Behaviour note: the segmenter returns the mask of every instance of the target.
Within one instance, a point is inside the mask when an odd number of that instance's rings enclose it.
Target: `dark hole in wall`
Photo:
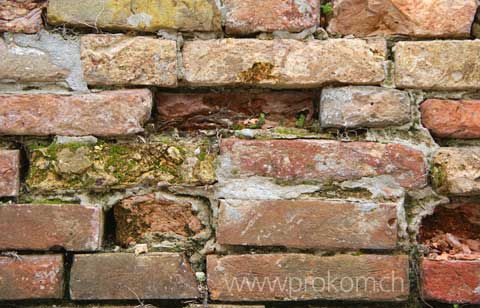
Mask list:
[[[434,259],[439,259],[443,260],[452,259],[471,260],[480,258],[480,204],[476,203],[454,203],[437,207],[432,215],[428,216],[423,219],[419,232],[419,242],[424,245],[426,249],[425,254]]]
[[[115,246],[116,238],[115,239],[116,229],[116,223],[114,217],[114,213],[113,208],[112,208],[107,211],[106,211],[104,215],[105,219],[104,228],[104,247],[110,247]]]

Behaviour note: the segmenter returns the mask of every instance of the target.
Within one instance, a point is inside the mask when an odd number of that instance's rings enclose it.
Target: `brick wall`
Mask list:
[[[451,307],[460,304],[480,305],[480,39],[480,17],[478,0],[376,0],[181,0],[132,1],[128,0],[2,0],[0,8],[0,307],[209,307],[218,308],[313,307]]]

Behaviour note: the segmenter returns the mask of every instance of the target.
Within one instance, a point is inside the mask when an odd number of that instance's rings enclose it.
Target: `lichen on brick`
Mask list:
[[[238,75],[239,80],[246,83],[257,83],[263,80],[274,80],[277,78],[273,74],[274,65],[270,63],[266,62],[255,62],[252,67],[247,70],[240,72]]]

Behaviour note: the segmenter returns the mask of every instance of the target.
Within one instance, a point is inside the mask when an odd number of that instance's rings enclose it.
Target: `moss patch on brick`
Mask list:
[[[140,143],[127,143],[123,144],[99,143],[95,145],[75,144],[52,144],[47,147],[34,147],[30,149],[31,166],[27,181],[28,188],[38,191],[69,190],[97,190],[120,189],[140,185],[154,185],[160,182],[165,182],[173,184],[203,185],[215,182],[215,176],[213,170],[214,156],[207,152],[200,159],[194,154],[196,149],[200,147],[204,141],[194,140],[186,140],[178,141],[170,139],[148,144]]]

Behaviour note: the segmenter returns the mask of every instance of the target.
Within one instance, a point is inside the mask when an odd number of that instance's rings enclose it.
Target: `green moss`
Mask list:
[[[213,168],[207,168],[214,160],[208,152],[209,145],[208,140],[184,141],[176,143],[170,138],[168,143],[153,143],[149,144],[137,143],[114,144],[106,143],[98,143],[94,145],[64,144],[53,144],[44,148],[37,148],[31,151],[31,168],[27,180],[27,184],[30,188],[49,191],[57,189],[64,190],[78,190],[124,188],[151,182],[186,183],[201,183],[205,180],[214,181],[214,175]],[[75,168],[75,164],[87,168],[79,173],[72,172]],[[72,149],[73,153],[65,157],[64,148]],[[184,163],[186,157],[196,157],[197,165],[191,159]],[[193,153],[199,146],[202,150],[198,156]],[[58,160],[61,152],[62,162]]]

